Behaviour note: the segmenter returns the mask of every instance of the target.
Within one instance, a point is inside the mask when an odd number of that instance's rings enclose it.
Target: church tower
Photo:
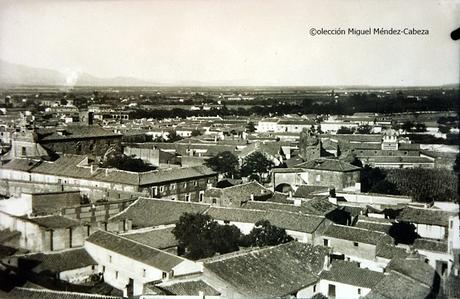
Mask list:
[[[317,133],[310,129],[304,129],[300,134],[300,141],[299,145],[300,147],[300,155],[304,161],[308,161],[317,159],[321,157],[322,146],[321,141]]]

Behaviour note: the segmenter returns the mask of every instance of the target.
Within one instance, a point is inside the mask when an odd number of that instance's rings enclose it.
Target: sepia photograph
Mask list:
[[[0,298],[11,299],[460,299],[460,220],[459,216],[460,128],[460,0],[0,0]]]

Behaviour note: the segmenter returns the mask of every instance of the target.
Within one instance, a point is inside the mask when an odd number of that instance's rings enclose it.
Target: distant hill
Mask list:
[[[19,85],[40,86],[118,86],[141,86],[164,85],[156,82],[151,82],[130,77],[99,78],[86,73],[80,73],[64,74],[58,71],[48,69],[31,67],[18,64],[15,64],[0,60],[0,86],[15,86]]]

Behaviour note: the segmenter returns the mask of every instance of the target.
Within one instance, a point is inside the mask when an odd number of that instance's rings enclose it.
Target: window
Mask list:
[[[354,242],[353,244],[356,248],[357,246],[358,248],[359,244],[358,242]]]
[[[230,224],[230,221],[228,220],[224,220],[224,224]]]
[[[22,147],[21,150],[21,154],[22,156],[26,156],[26,147]]]
[[[316,182],[320,182],[321,180],[321,175],[316,175]]]
[[[204,193],[200,192],[199,197],[199,201],[202,202],[204,198]]]
[[[361,295],[361,288],[358,288],[358,295]]]
[[[109,255],[109,260],[110,264],[112,261],[112,257],[113,256]]]
[[[171,190],[175,190],[176,186],[175,184],[171,184],[170,187]]]
[[[329,240],[328,239],[324,239],[324,246],[329,246]]]
[[[164,192],[164,186],[160,186],[160,192]]]
[[[313,292],[316,292],[316,283],[313,287]]]
[[[190,200],[190,195],[185,195],[185,201],[189,202]]]
[[[105,273],[105,266],[103,264],[102,268],[102,272]]]
[[[187,182],[185,182],[183,186],[185,187],[183,188],[187,188]]]
[[[449,228],[452,229],[453,227],[453,220],[450,220],[449,224]]]
[[[198,181],[194,181],[194,186],[198,186]]]
[[[217,203],[217,199],[216,198],[212,198],[212,204],[216,204]]]
[[[143,277],[146,277],[146,269],[143,269]]]
[[[115,279],[118,279],[118,271],[115,271]]]
[[[166,272],[162,272],[162,279],[165,279],[167,277],[167,273]]]

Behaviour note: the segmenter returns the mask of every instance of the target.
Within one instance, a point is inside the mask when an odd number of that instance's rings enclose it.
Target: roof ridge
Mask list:
[[[97,232],[101,232],[109,234],[113,236],[121,238],[127,241],[132,242],[147,248],[152,249],[155,251],[160,251],[158,252],[164,253],[171,256],[178,258],[184,261],[189,260],[184,258],[173,254],[163,250],[153,247],[143,243],[137,241],[132,239],[127,238],[124,236],[119,234],[115,234],[107,231],[100,230]]]

